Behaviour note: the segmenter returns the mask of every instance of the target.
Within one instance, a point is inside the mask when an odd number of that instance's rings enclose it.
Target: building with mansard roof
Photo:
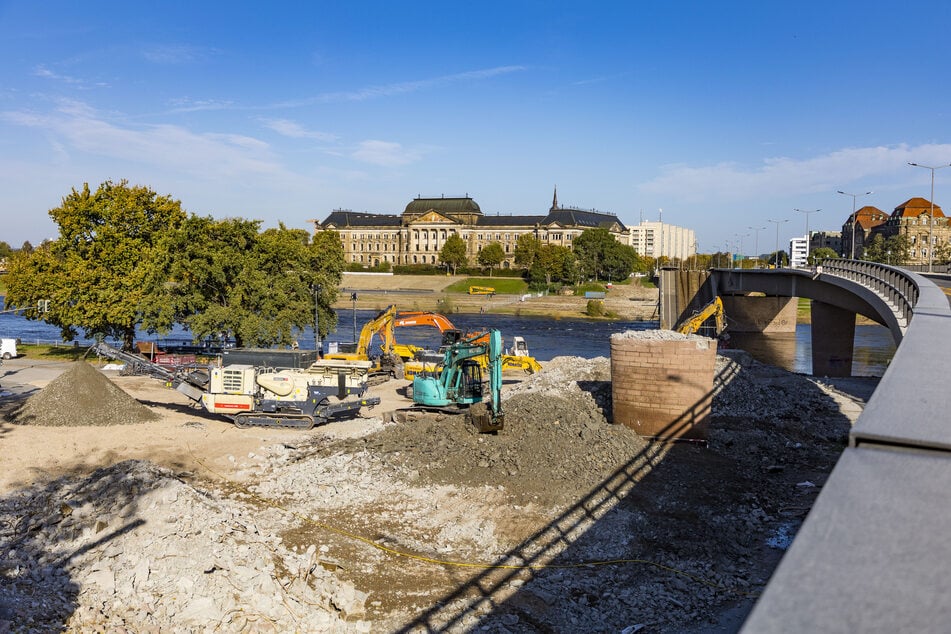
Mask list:
[[[864,206],[850,215],[847,221],[842,227],[841,251],[840,255],[845,258],[856,259],[860,260],[871,237],[871,232],[875,227],[884,223],[888,220],[888,214],[873,206]]]
[[[911,265],[926,265],[936,257],[944,258],[951,248],[951,228],[948,221],[940,206],[920,197],[914,197],[897,206],[885,222],[874,226],[872,234],[880,233],[885,238],[901,235],[907,238],[909,246],[909,259],[904,263]]]
[[[439,264],[439,253],[449,236],[456,234],[466,243],[469,262],[475,265],[480,249],[495,241],[502,246],[505,256],[502,266],[508,268],[514,267],[514,252],[518,237],[530,233],[544,243],[572,247],[572,241],[587,228],[604,227],[621,242],[627,244],[627,227],[613,214],[558,205],[556,189],[549,212],[543,215],[485,214],[471,197],[414,198],[400,214],[356,213],[349,210],[334,210],[324,221],[314,220],[314,232],[335,231],[339,233],[347,262],[372,267],[388,263],[392,265]]]

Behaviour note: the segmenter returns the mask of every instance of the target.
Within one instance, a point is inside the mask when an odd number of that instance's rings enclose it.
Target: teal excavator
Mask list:
[[[499,330],[490,330],[487,340],[484,333],[453,343],[445,348],[442,362],[433,370],[415,374],[412,385],[413,409],[454,413],[464,412],[480,432],[495,432],[503,429],[504,417],[501,404],[502,366],[502,338]],[[483,381],[483,368],[476,358],[485,354],[489,360],[484,369],[488,375],[487,381]]]

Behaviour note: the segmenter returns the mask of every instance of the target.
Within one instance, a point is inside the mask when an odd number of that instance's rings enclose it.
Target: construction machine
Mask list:
[[[712,328],[712,339],[721,336],[726,328],[723,303],[719,296],[692,315],[675,328],[676,332],[683,334],[699,334],[703,328],[708,333]],[[711,320],[713,324],[704,326]]]
[[[309,429],[336,416],[356,416],[362,407],[372,407],[380,403],[380,397],[366,397],[368,375],[373,364],[369,361],[353,360],[319,360],[304,369],[275,368],[245,364],[233,364],[222,366],[194,366],[189,368],[171,369],[149,361],[145,357],[124,352],[105,343],[98,343],[89,348],[92,353],[135,366],[137,372],[162,380],[210,413],[227,416],[237,427],[264,426]]]
[[[396,305],[390,305],[363,326],[355,350],[351,352],[340,352],[327,354],[324,358],[332,360],[372,361],[373,372],[381,373],[400,379],[404,377],[402,360],[397,354],[395,348],[396,344],[394,336],[394,320],[396,313]],[[380,348],[381,352],[380,356],[371,355],[370,347],[374,336],[379,336],[381,340]]]
[[[413,346],[402,346],[397,343],[395,347],[404,361],[404,373],[407,378],[439,362],[446,347],[465,339],[474,338],[478,343],[488,344],[489,332],[466,333],[455,327],[447,317],[438,313],[423,311],[406,311],[397,313],[394,323],[394,327],[419,326],[434,326],[443,334],[439,352],[426,351]],[[523,337],[514,336],[512,348],[500,355],[502,370],[519,369],[528,373],[534,373],[541,370],[541,365],[529,355],[527,345]],[[488,359],[484,355],[477,360],[483,368],[487,367]]]
[[[412,396],[415,410],[462,413],[483,433],[500,431],[504,425],[504,416],[501,403],[502,370],[501,357],[502,345],[500,332],[496,329],[475,337],[464,339],[445,347],[443,359],[433,371],[420,372],[413,377]],[[485,367],[488,380],[483,381],[483,367],[476,359],[483,356],[489,359]]]

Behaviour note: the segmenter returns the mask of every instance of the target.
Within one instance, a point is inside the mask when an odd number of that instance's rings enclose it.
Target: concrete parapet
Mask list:
[[[707,438],[707,425],[711,407],[716,357],[716,340],[694,335],[683,335],[670,331],[635,331],[613,335],[611,339],[611,363],[614,424],[622,424],[635,430],[639,435],[666,440]]]

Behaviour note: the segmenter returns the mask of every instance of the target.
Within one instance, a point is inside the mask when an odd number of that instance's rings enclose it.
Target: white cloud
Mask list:
[[[357,160],[368,163],[388,167],[393,167],[405,165],[415,162],[421,157],[419,152],[405,149],[399,143],[376,140],[367,140],[360,143],[357,149],[352,153],[352,157]]]
[[[511,73],[525,71],[526,67],[518,65],[510,65],[464,72],[427,79],[373,86],[354,91],[346,91],[327,93],[304,99],[273,104],[271,108],[290,107],[297,107],[325,103],[333,103],[369,100],[384,97],[410,93],[425,89],[463,81],[484,79]]]
[[[64,101],[56,111],[46,114],[23,112],[0,112],[0,119],[18,125],[42,129],[50,136],[58,152],[83,152],[98,156],[154,166],[194,176],[228,175],[232,177],[250,174],[276,174],[283,171],[266,142],[245,135],[196,133],[180,126],[170,125],[154,125],[135,128],[118,126],[106,120],[82,102]]]
[[[336,141],[338,137],[332,134],[318,131],[308,130],[299,124],[295,122],[285,119],[269,119],[263,121],[267,127],[281,135],[292,138],[299,138],[330,142]]]
[[[706,166],[671,165],[663,167],[661,175],[637,186],[645,194],[668,197],[681,201],[710,203],[768,199],[801,194],[828,192],[850,187],[852,183],[866,184],[879,180],[893,180],[895,174],[909,162],[919,162],[932,165],[947,161],[951,153],[951,144],[934,144],[911,147],[905,144],[891,146],[882,146],[862,148],[846,148],[810,158],[798,159],[783,157],[766,158],[758,166],[743,166],[732,162]]]

